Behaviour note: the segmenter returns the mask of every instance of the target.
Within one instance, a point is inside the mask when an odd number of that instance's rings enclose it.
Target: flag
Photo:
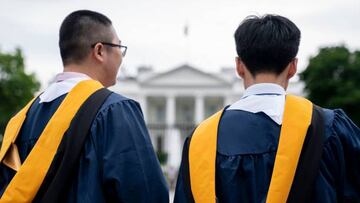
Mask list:
[[[188,24],[185,24],[183,32],[185,37],[187,37],[189,33],[189,28]]]

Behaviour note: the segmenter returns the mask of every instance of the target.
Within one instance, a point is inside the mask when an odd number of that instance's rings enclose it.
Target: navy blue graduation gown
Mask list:
[[[220,203],[265,203],[266,197],[270,182],[276,154],[279,138],[281,126],[276,123],[263,113],[251,113],[239,110],[231,110],[224,113],[219,125],[217,146],[216,169],[216,194]],[[312,196],[312,202],[317,203],[354,202],[360,202],[360,130],[346,115],[342,110],[330,110],[324,109],[325,119],[325,134],[326,140],[324,144],[323,153]],[[187,174],[184,159],[181,165],[175,193],[175,203],[182,203],[193,202],[193,199],[186,175]],[[186,153],[189,145],[189,137],[185,142],[183,151]]]
[[[67,191],[64,195],[67,202],[151,202],[156,203],[169,202],[168,189],[158,161],[153,149],[150,139],[139,104],[132,100],[117,94],[112,93],[107,99],[98,112],[93,122],[82,153],[76,177],[70,184]],[[38,98],[30,109],[17,139],[16,143],[19,149],[20,158],[23,162],[30,152],[47,123],[62,101],[66,97],[64,95],[48,103],[40,103]],[[1,196],[15,173],[4,165],[0,165],[0,194]]]

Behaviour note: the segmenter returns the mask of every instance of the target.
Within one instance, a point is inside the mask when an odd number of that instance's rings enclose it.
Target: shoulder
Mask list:
[[[129,105],[134,107],[135,108],[140,108],[140,107],[139,103],[132,99],[126,97],[120,94],[114,92],[113,91],[105,101],[104,103],[100,109],[100,111],[103,111],[108,109],[112,107],[113,106],[118,106],[116,105],[124,106]]]
[[[332,109],[334,110],[323,108],[324,115],[325,131],[325,139],[326,139],[325,143],[330,143],[328,142],[335,141],[340,143],[343,145],[351,145],[355,143],[360,143],[360,130],[356,124],[350,119],[342,109]]]
[[[108,96],[108,97],[100,108],[96,117],[96,118],[104,116],[104,114],[111,112],[116,112],[122,114],[122,113],[141,114],[142,117],[142,115],[141,108],[138,102],[132,99],[126,97],[120,94],[113,92]]]
[[[133,100],[119,94],[112,92],[105,101],[103,105],[101,106],[94,119],[90,130],[93,138],[98,143],[104,142],[109,143],[106,145],[111,145],[113,141],[116,142],[114,139],[121,140],[121,143],[128,144],[132,145],[130,141],[136,139],[146,133],[145,123],[141,109],[139,103]],[[123,136],[117,136],[121,134]]]
[[[131,120],[143,120],[143,115],[139,103],[132,99],[126,97],[120,94],[113,92],[112,92],[105,101],[98,111],[98,112],[93,123],[93,127],[100,123],[107,125],[106,124],[117,122],[120,119],[124,119],[128,121]]]

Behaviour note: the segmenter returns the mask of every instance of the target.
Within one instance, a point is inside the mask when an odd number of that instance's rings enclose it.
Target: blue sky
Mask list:
[[[299,70],[305,69],[309,57],[317,53],[318,47],[345,44],[352,50],[360,48],[360,0],[308,0],[298,1],[276,0],[269,1],[265,0],[242,1],[238,0],[135,0],[128,1],[120,0],[109,1],[75,0],[64,0],[60,1],[50,0],[0,0],[0,50],[5,51],[13,51],[17,46],[23,49],[26,60],[27,71],[34,72],[44,85],[57,73],[63,71],[58,46],[58,29],[65,16],[74,10],[87,9],[98,11],[103,13],[112,19],[115,28],[124,44],[128,45],[129,49],[122,68],[127,71],[134,74],[138,66],[144,65],[151,66],[158,71],[164,71],[185,63],[189,64],[206,71],[215,72],[224,67],[232,67],[236,55],[233,34],[240,22],[248,15],[261,15],[269,13],[284,15],[296,23],[302,32],[302,36],[299,54]],[[183,31],[186,24],[190,30],[186,38]]]

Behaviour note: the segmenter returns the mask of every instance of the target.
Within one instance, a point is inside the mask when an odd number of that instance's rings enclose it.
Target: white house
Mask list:
[[[118,79],[118,83],[112,89],[112,90],[139,102],[143,111],[145,120],[148,127],[153,145],[155,149],[158,153],[167,155],[167,165],[177,168],[180,164],[182,147],[185,137],[189,135],[197,124],[207,117],[224,107],[240,99],[244,90],[242,80],[236,76],[234,68],[223,68],[219,73],[208,73],[186,64],[165,72],[158,73],[147,67],[142,67],[138,69],[138,73],[136,77],[132,77],[121,75]],[[302,95],[303,85],[299,82],[291,82],[287,91],[298,95]]]

